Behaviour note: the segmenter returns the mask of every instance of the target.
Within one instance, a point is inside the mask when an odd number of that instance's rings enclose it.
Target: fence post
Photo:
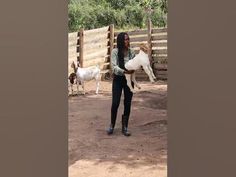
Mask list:
[[[150,50],[148,55],[151,63],[152,63],[153,59],[152,58],[152,25],[150,15],[148,18],[148,31],[147,29],[148,33],[148,43]]]
[[[109,53],[110,57],[109,55],[110,69],[110,76],[112,72],[111,69],[111,56],[114,44],[114,24],[111,24],[109,28],[110,33],[109,38],[109,42],[110,46],[108,47],[110,47],[109,49]]]
[[[80,67],[83,67],[84,53],[84,29],[82,29],[84,28],[80,29],[79,40],[79,59]]]

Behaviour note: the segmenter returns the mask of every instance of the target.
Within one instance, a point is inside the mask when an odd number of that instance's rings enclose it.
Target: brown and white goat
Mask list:
[[[72,68],[74,68],[76,76],[77,84],[77,90],[79,93],[79,83],[81,83],[83,90],[83,94],[85,94],[85,89],[84,85],[85,81],[89,81],[95,79],[96,83],[96,94],[98,94],[100,82],[100,69],[98,65],[96,66],[89,67],[85,68],[81,68],[79,62],[77,64],[77,68],[74,62],[71,65]]]
[[[75,85],[76,87],[78,83],[77,82],[76,69],[73,67],[72,66],[74,62],[70,62],[72,63],[68,65],[68,67],[69,65],[68,70],[70,74],[68,76],[68,90],[69,88],[68,93],[70,96],[70,91],[72,96],[74,94],[74,90],[73,88]]]

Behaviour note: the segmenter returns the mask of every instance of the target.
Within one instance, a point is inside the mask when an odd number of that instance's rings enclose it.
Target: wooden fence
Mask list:
[[[68,39],[69,47],[68,51],[69,65],[69,74],[71,71],[70,63],[73,61],[79,61],[82,67],[95,66],[93,65],[99,64],[103,74],[110,73],[110,55],[112,50],[116,45],[116,38],[119,32],[114,32],[114,25],[109,26],[97,29],[84,31],[82,28],[79,32],[71,33],[69,34]],[[134,49],[136,53],[138,52],[140,43],[149,43],[152,49],[150,54],[150,58],[154,72],[158,79],[167,79],[167,28],[159,28],[157,29],[151,29],[148,34],[148,30],[140,30],[126,31],[129,35],[130,39],[130,46]],[[148,80],[148,77],[141,68],[137,73],[137,80]]]
[[[86,31],[82,29],[78,32],[73,33],[69,33],[69,37],[68,44],[69,42],[68,57],[68,70],[70,74],[72,71],[70,65],[72,61],[76,62],[79,61],[81,66],[82,67],[86,67],[93,66],[98,64],[100,67],[102,71],[102,73],[106,73],[109,72],[109,68],[110,62],[109,63],[110,49],[110,40],[110,28],[109,26],[101,28],[97,29],[91,30],[86,30]]]

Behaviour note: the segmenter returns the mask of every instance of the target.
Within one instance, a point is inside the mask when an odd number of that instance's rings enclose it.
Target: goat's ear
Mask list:
[[[75,66],[74,61],[72,61],[71,66],[73,69]]]

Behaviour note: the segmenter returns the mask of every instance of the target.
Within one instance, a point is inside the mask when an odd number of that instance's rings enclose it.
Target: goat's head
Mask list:
[[[76,80],[76,76],[77,77],[75,73],[72,73],[70,74],[68,79],[69,79],[71,84],[74,84]]]
[[[141,43],[140,46],[140,51],[141,49],[144,53],[148,54],[149,49],[150,49],[148,45],[144,43]]]

